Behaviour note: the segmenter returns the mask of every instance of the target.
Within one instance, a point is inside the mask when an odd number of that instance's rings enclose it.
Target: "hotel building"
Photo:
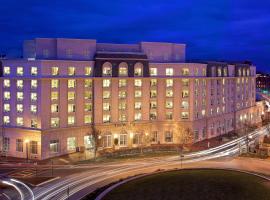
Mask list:
[[[143,42],[136,44],[116,44],[98,43],[94,40],[80,39],[54,39],[38,38],[24,42],[22,59],[2,60],[0,64],[1,70],[0,86],[1,90],[1,130],[2,149],[7,155],[17,157],[28,157],[32,159],[44,159],[74,152],[79,147],[91,148],[91,130],[94,125],[100,132],[100,149],[114,149],[135,147],[146,141],[146,145],[161,144],[179,144],[183,133],[188,132],[192,133],[194,142],[221,135],[240,128],[247,123],[254,124],[261,122],[262,104],[255,101],[256,77],[256,67],[248,64],[234,64],[214,62],[200,63],[185,63],[185,44]]]

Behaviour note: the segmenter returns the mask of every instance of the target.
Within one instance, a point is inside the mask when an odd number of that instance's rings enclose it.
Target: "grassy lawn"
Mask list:
[[[135,180],[125,184],[115,189],[104,198],[106,200],[136,200],[140,199],[147,200],[215,200],[270,200],[270,184],[264,180],[254,176],[232,171],[220,170],[182,170],[180,171],[176,171],[160,173]]]

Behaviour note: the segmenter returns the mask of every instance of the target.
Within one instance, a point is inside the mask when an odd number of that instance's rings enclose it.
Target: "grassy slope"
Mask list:
[[[265,181],[254,176],[236,172],[221,170],[184,170],[182,171],[166,172],[138,179],[123,185],[113,191],[104,198],[107,200],[136,200],[140,199],[147,200],[151,199],[160,200],[170,200],[174,199],[189,200],[243,200],[270,200],[270,188],[266,186]]]

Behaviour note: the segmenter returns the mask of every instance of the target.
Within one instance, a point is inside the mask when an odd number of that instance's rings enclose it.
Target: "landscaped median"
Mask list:
[[[270,200],[270,184],[269,180],[250,174],[242,172],[228,170],[214,169],[185,169],[183,170],[167,171],[150,175],[133,178],[127,181],[119,182],[117,187],[109,186],[104,194],[103,200],[135,200],[142,199],[146,200],[150,199],[161,200],[168,199],[172,200],[176,199],[187,200],[229,200],[233,199],[242,200]],[[84,199],[93,199],[93,196],[89,197]]]

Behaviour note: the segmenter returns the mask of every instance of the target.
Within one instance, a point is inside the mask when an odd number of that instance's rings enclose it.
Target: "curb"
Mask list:
[[[52,179],[50,179],[44,182],[40,183],[34,186],[38,187],[50,182],[54,181],[55,180],[60,179],[59,175],[58,177],[56,177]]]

